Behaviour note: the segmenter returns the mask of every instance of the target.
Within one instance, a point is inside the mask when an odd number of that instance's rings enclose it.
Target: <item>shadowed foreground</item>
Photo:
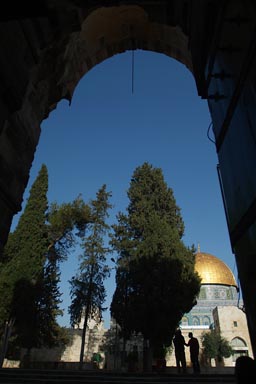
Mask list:
[[[214,384],[227,383],[235,384],[236,382],[235,378],[233,374],[202,374],[198,376],[191,374],[183,375],[164,373],[166,374],[148,374],[140,373],[136,374],[128,373],[117,373],[101,371],[97,371],[45,370],[10,368],[0,369],[0,380],[1,384],[14,384],[18,383],[29,384],[78,384],[82,383],[95,384],[99,383],[112,384],[120,383],[131,384],[139,383],[143,384],[174,383],[182,384],[183,383],[210,383]]]

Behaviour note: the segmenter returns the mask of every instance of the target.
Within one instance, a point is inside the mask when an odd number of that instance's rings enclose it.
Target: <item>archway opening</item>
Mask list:
[[[162,168],[166,183],[173,189],[175,197],[185,223],[185,233],[184,242],[188,245],[200,243],[201,249],[216,255],[233,269],[234,262],[230,247],[216,169],[217,157],[214,144],[208,139],[211,134],[208,130],[210,119],[206,101],[198,97],[194,78],[190,71],[177,61],[163,54],[139,50],[116,55],[92,68],[76,86],[71,105],[64,101],[60,102],[57,107],[43,123],[41,137],[31,171],[30,183],[27,188],[27,193],[43,162],[47,165],[49,173],[49,202],[71,201],[81,192],[85,200],[94,198],[97,190],[104,182],[113,194],[112,202],[115,206],[109,220],[113,222],[116,212],[125,210],[127,202],[126,193],[133,170],[147,160],[154,166]],[[61,325],[69,325],[67,309],[70,302],[68,281],[78,266],[77,250],[62,267],[62,279],[63,305],[66,313],[60,320]],[[114,288],[114,274],[107,283],[108,297],[106,305],[109,306]],[[105,313],[105,321],[107,328],[109,323],[109,312]]]

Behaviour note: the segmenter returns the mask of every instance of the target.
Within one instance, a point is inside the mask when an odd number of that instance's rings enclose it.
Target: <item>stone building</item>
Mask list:
[[[215,256],[208,253],[197,251],[196,256],[195,269],[201,277],[201,287],[197,302],[190,312],[184,315],[180,323],[180,328],[186,341],[188,341],[188,333],[193,331],[193,335],[198,338],[200,344],[202,356],[202,345],[201,338],[203,333],[209,331],[212,327],[220,332],[222,337],[228,340],[235,352],[230,358],[224,359],[224,366],[229,367],[233,367],[238,356],[246,354],[253,357],[252,349],[249,335],[246,316],[243,310],[243,302],[239,298],[239,290],[234,275],[226,264],[221,260]],[[100,353],[103,359],[100,368],[115,369],[121,369],[122,341],[118,337],[118,327],[113,320],[108,331],[104,326],[104,322],[98,322],[90,320],[87,327],[84,357],[85,367],[92,368],[91,364],[92,358],[94,353]],[[51,350],[42,349],[38,350],[34,349],[31,356],[35,364],[42,363],[53,363],[59,366],[74,367],[79,363],[82,332],[82,322],[77,328],[69,329],[69,343],[64,350],[58,348]],[[144,345],[142,337],[135,337],[126,343],[126,355],[130,354],[134,347],[138,348],[138,353],[139,359],[138,368],[142,371],[143,363],[143,351]],[[167,367],[175,367],[176,363],[173,348],[167,356]],[[186,360],[189,367],[190,365],[189,348],[186,348]],[[212,361],[213,367],[216,363]]]
[[[220,332],[221,336],[228,340],[235,352],[230,358],[224,359],[224,366],[234,366],[236,358],[240,355],[245,354],[253,357],[252,349],[247,324],[246,316],[243,310],[243,302],[239,298],[239,290],[234,275],[227,265],[221,260],[215,256],[208,253],[204,253],[199,250],[196,255],[195,269],[201,277],[201,287],[197,302],[190,312],[183,316],[180,324],[180,328],[186,341],[189,341],[188,333],[193,331],[193,335],[198,338],[201,349],[202,347],[201,338],[203,333],[208,331],[213,328]],[[175,360],[173,352],[167,359],[167,366],[175,365]],[[186,359],[188,363],[190,362],[189,349],[186,347]]]
[[[47,348],[39,348],[41,349],[33,348],[31,351],[31,367],[64,368],[62,369],[78,368],[79,363],[83,328],[83,321],[76,327],[67,329],[69,343],[64,347],[57,347],[49,349]],[[84,355],[83,361],[84,361],[83,369],[91,369],[94,367],[93,360],[94,355],[100,354],[102,359],[98,367],[102,369],[105,361],[105,356],[103,348],[105,337],[107,330],[104,326],[104,321],[96,321],[93,319],[89,319],[86,331]],[[3,367],[17,366],[17,367],[21,366],[21,362],[11,362],[5,359]],[[26,351],[21,352],[21,361],[22,361],[23,356]]]
[[[197,302],[190,312],[184,315],[180,323],[180,327],[185,338],[188,342],[188,333],[193,332],[194,336],[198,338],[202,352],[202,344],[201,339],[203,332],[209,331],[212,327],[220,332],[222,337],[226,339],[231,345],[235,352],[230,358],[224,359],[224,366],[234,367],[237,356],[244,354],[253,357],[253,354],[248,329],[246,316],[243,310],[243,302],[239,298],[239,290],[234,275],[230,269],[222,260],[211,254],[201,252],[199,248],[196,256],[195,269],[201,277],[201,287]],[[85,360],[90,361],[92,353],[105,349],[99,344],[107,339],[111,339],[111,350],[105,351],[107,355],[106,360],[108,369],[119,369],[121,364],[122,341],[118,339],[117,332],[117,326],[112,320],[110,330],[104,329],[103,324],[98,324],[90,325],[91,329],[88,334],[94,330],[98,342],[92,345],[89,338],[87,342],[87,352],[85,352]],[[63,354],[61,359],[65,361],[74,361],[78,359],[79,334],[74,335],[79,330],[74,330],[73,341]],[[138,349],[139,361],[139,368],[142,369],[143,349],[143,339],[137,337],[126,342],[126,354],[132,351],[135,345]],[[167,367],[171,367],[176,365],[173,349],[167,357]],[[189,348],[186,348],[186,359],[189,367],[190,363]],[[215,361],[212,361],[212,365],[215,366]]]

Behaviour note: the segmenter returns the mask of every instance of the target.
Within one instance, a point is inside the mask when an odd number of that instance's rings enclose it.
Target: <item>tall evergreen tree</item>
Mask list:
[[[47,196],[48,186],[48,174],[46,166],[44,164],[31,188],[29,197],[23,213],[21,216],[14,232],[10,234],[4,250],[4,254],[3,263],[0,274],[0,319],[2,324],[12,316],[17,316],[12,313],[15,308],[17,309],[17,305],[22,302],[21,297],[15,297],[16,305],[11,308],[11,303],[14,304],[13,295],[22,295],[24,291],[21,289],[16,289],[21,285],[28,286],[33,284],[41,277],[46,256],[48,243],[47,240],[47,229],[45,221],[45,216],[48,206]],[[29,314],[24,307],[24,315]],[[15,326],[17,327],[17,319],[15,319]]]
[[[80,232],[84,230],[86,225],[90,220],[90,210],[80,197],[70,203],[59,206],[55,203],[48,208],[47,192],[48,188],[48,174],[47,167],[43,164],[36,179],[31,188],[27,203],[14,232],[10,234],[4,252],[4,256],[0,276],[0,327],[4,330],[4,324],[14,318],[15,336],[15,345],[26,348],[39,347],[43,345],[52,346],[63,340],[62,330],[57,323],[57,317],[61,312],[59,307],[61,294],[59,290],[59,264],[67,255],[68,251],[75,243],[74,228]]]
[[[188,312],[193,306],[200,287],[200,278],[194,271],[195,256],[192,249],[185,246],[182,240],[184,232],[184,225],[179,208],[176,203],[173,193],[164,180],[161,169],[152,167],[149,163],[145,163],[141,166],[136,168],[132,176],[128,192],[129,204],[127,209],[128,214],[119,213],[117,217],[118,224],[113,225],[114,232],[111,242],[118,255],[116,281],[117,285],[111,305],[111,315],[123,329],[124,337],[128,337],[133,332],[142,333],[145,339],[149,341],[156,354],[162,349],[170,345],[174,331],[184,313]]]
[[[80,354],[80,369],[82,368],[84,353],[86,330],[89,318],[100,321],[102,317],[102,313],[105,309],[103,306],[106,296],[106,291],[104,285],[105,278],[109,276],[109,269],[106,263],[106,255],[110,252],[109,248],[105,246],[105,236],[108,234],[109,226],[106,221],[108,214],[108,210],[112,207],[109,201],[111,194],[106,189],[106,185],[103,185],[97,193],[96,199],[91,201],[90,208],[91,206],[92,221],[87,227],[85,235],[82,240],[82,246],[84,253],[80,257],[81,262],[77,275],[73,277],[70,282],[71,286],[71,293],[72,301],[69,310],[71,317],[71,326],[79,325],[84,315],[82,339]]]

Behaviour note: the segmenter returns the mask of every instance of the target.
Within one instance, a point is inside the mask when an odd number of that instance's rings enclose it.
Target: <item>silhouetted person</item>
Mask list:
[[[181,367],[184,374],[185,372],[186,374],[186,367],[185,348],[185,341],[184,337],[181,332],[181,330],[177,330],[173,339],[173,342],[175,350],[176,365],[179,373],[181,372]]]
[[[255,383],[256,381],[256,365],[255,360],[254,360],[250,357],[246,355],[242,356],[239,356],[236,360],[235,368],[235,372],[236,382],[239,384]]]
[[[188,337],[189,335],[189,341],[185,345],[189,347],[190,349],[190,356],[193,368],[193,372],[196,373],[200,373],[199,354],[199,344],[198,339],[194,337],[192,332],[189,332]]]
[[[134,345],[132,351],[130,351],[127,357],[128,361],[128,371],[133,372],[139,371],[138,370],[138,364],[139,358],[137,345]]]

